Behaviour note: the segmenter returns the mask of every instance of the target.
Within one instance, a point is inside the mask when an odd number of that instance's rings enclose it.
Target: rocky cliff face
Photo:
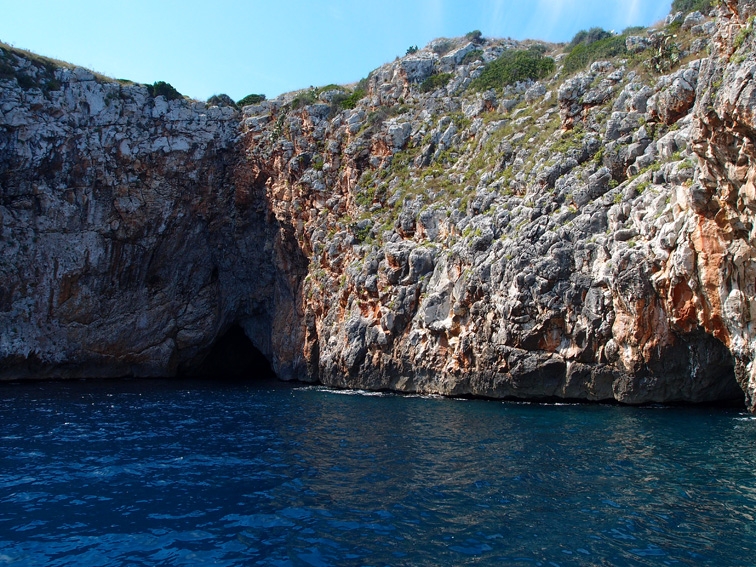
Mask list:
[[[270,336],[279,314],[286,314],[291,304],[286,272],[274,268],[279,250],[278,227],[270,218],[269,207],[240,162],[239,114],[231,108],[207,107],[201,103],[151,97],[146,87],[104,80],[83,69],[59,67],[42,60],[6,49],[0,52],[5,72],[0,99],[0,229],[2,233],[2,262],[0,266],[0,378],[140,375],[153,376],[171,375],[194,367],[221,333],[233,323],[241,324],[257,346],[272,359],[275,342],[282,353],[290,339]],[[277,366],[282,376],[302,375],[290,358]]]
[[[568,73],[560,46],[534,48],[556,60],[555,73],[495,90],[477,89],[475,80],[502,54],[534,47],[506,40],[442,40],[370,73],[363,97],[345,88],[318,89],[236,110],[150,96],[144,87],[99,80],[81,69],[49,69],[32,58],[5,51],[3,57],[15,76],[1,80],[0,172],[3,243],[0,352],[2,376],[167,375],[195,366],[227,326],[238,322],[282,377],[318,381],[333,386],[498,397],[616,400],[629,403],[726,400],[745,395],[750,408],[756,401],[756,377],[751,312],[754,299],[753,199],[753,52],[751,2],[724,2],[715,18],[697,14],[671,18],[665,28],[626,37],[628,53],[588,64],[582,71]]]

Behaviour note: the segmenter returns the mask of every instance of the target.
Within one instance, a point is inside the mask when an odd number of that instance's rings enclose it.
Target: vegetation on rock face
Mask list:
[[[221,94],[217,95],[214,95],[207,100],[207,104],[210,106],[226,106],[236,108],[237,106],[231,97],[225,94]]]
[[[588,30],[582,30],[578,32],[567,46],[567,50],[571,50],[581,44],[588,45],[612,36],[612,34],[602,28],[595,27]]]
[[[358,87],[351,94],[340,99],[338,102],[342,109],[354,109],[359,101],[365,97],[367,93],[366,90]]]
[[[58,66],[53,60],[33,55],[28,55],[22,51],[18,53],[22,57],[28,57],[34,63],[24,70],[17,69],[14,64],[16,56],[14,53],[15,49],[11,49],[0,43],[6,49],[0,49],[0,79],[15,79],[20,87],[25,90],[37,88],[41,90],[46,94],[60,89],[60,84],[55,77],[55,72]]]
[[[609,36],[590,43],[580,42],[572,49],[564,61],[564,69],[566,73],[571,73],[581,70],[596,61],[616,57],[627,53],[626,43],[625,45],[626,36],[622,35],[613,36]]]
[[[483,70],[480,76],[471,82],[470,89],[478,91],[482,91],[494,88],[501,88],[521,81],[541,79],[555,71],[555,60],[545,56],[537,49],[527,49],[523,50],[507,50],[497,59],[488,64]]]
[[[713,7],[716,1],[712,0],[674,0],[671,9],[671,13],[681,12],[686,13],[697,11],[707,14]]]
[[[468,40],[472,42],[479,42],[482,38],[482,32],[479,30],[475,30],[466,34],[465,37]]]
[[[238,101],[237,104],[240,107],[251,105],[258,104],[266,100],[266,95],[262,94],[249,94],[243,98]]]
[[[12,79],[16,76],[16,71],[14,67],[9,60],[9,55],[4,51],[0,49],[0,79]]]
[[[309,89],[298,93],[290,103],[293,109],[299,109],[317,103],[320,97],[323,93],[327,93],[331,94],[324,101],[331,104],[334,110],[345,110],[355,108],[358,102],[364,98],[367,94],[367,80],[364,79],[359,82],[351,93],[348,93],[348,89],[339,85],[331,84],[317,88],[312,87]]]
[[[426,80],[421,83],[420,88],[421,92],[425,93],[434,91],[447,85],[450,81],[452,77],[452,73],[443,73],[430,76]]]
[[[433,45],[432,50],[437,55],[441,56],[449,52],[453,46],[453,42],[449,40],[436,40],[435,44]]]
[[[297,109],[313,104],[317,101],[317,90],[311,87],[310,89],[301,92],[297,94],[291,102],[291,106],[293,109]]]
[[[733,46],[734,50],[740,49],[748,38],[753,32],[754,28],[754,18],[753,16],[748,19],[746,24],[739,32],[735,38],[733,42]]]
[[[678,45],[674,40],[676,36],[669,34],[655,34],[650,41],[650,49],[651,55],[645,62],[646,68],[652,72],[659,74],[667,73],[671,70],[679,63],[680,57],[680,50]]]
[[[183,95],[176,90],[171,84],[163,81],[158,81],[151,85],[147,85],[147,88],[150,95],[154,97],[163,96],[167,101],[183,99]]]
[[[462,65],[466,65],[479,60],[483,60],[483,51],[479,49],[474,50],[469,52],[465,55],[460,63]]]

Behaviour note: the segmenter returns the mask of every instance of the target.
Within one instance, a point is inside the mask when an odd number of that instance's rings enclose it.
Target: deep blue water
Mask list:
[[[268,565],[283,566],[488,565],[559,566],[582,565],[756,565],[756,419],[736,410],[527,404],[342,393],[270,383],[243,385],[158,381],[6,384],[0,387],[0,565]]]

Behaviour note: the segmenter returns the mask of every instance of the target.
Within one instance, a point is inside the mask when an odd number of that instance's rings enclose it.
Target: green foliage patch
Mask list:
[[[238,101],[237,104],[240,107],[251,105],[258,104],[266,100],[266,95],[262,94],[249,94],[243,98]]]
[[[750,36],[754,29],[754,16],[751,16],[748,20],[746,24],[738,33],[734,40],[733,44],[734,50],[740,49],[748,37]]]
[[[687,13],[697,11],[706,14],[712,9],[715,3],[715,0],[673,0],[671,10],[672,14],[679,12]]]
[[[441,56],[449,52],[452,48],[454,44],[451,40],[438,40],[431,50],[438,55]]]
[[[670,72],[680,61],[680,48],[675,39],[676,35],[668,34],[655,34],[651,39],[651,48],[646,51],[650,54],[644,62],[645,67],[652,73],[661,74]]]
[[[351,94],[346,96],[335,102],[337,102],[342,109],[354,109],[359,101],[364,98],[367,94],[365,89],[356,88]]]
[[[444,73],[432,75],[423,81],[420,86],[421,92],[425,93],[432,92],[447,85],[450,81],[452,77],[452,73]]]
[[[161,96],[165,97],[168,101],[180,99],[183,99],[183,95],[176,90],[173,86],[166,82],[162,81],[158,81],[151,85],[147,85],[147,88],[150,95],[154,97]]]
[[[568,45],[566,49],[570,51],[579,45],[588,45],[612,36],[610,32],[598,27],[595,27],[588,30],[581,30],[576,34]]]
[[[313,87],[311,89],[298,93],[294,98],[291,103],[292,109],[299,109],[304,107],[310,105],[314,104],[317,100],[317,92]]]
[[[483,60],[483,51],[479,49],[474,50],[469,52],[465,55],[461,61],[461,65],[466,65],[479,60]]]
[[[13,79],[15,76],[15,69],[12,63],[10,54],[4,51],[0,51],[0,79]]]
[[[211,96],[207,101],[208,106],[217,106],[221,107],[225,106],[235,108],[237,108],[237,104],[231,98],[231,97],[225,94],[219,94]]]
[[[507,50],[501,56],[484,67],[480,76],[471,82],[470,89],[477,91],[482,91],[494,88],[502,88],[520,81],[541,79],[554,72],[555,68],[554,60],[545,56],[537,50],[533,49],[525,50]]]
[[[465,36],[465,37],[468,41],[475,42],[480,42],[482,39],[482,32],[479,30],[474,30],[470,32],[468,32]]]
[[[592,63],[599,60],[620,56],[627,54],[627,50],[625,44],[626,36],[622,35],[611,36],[589,43],[580,43],[572,49],[564,61],[564,70],[568,73],[572,73],[583,69]]]

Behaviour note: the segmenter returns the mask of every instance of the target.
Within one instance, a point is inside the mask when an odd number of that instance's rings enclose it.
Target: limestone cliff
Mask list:
[[[240,165],[239,114],[231,108],[207,107],[202,103],[151,96],[146,87],[106,80],[80,68],[60,67],[42,59],[7,49],[0,52],[6,75],[0,84],[0,228],[2,232],[2,262],[0,268],[0,377],[163,376],[194,367],[217,338],[232,322],[241,324],[258,347],[269,357],[286,350],[289,337],[270,337],[279,315],[285,316],[291,305],[289,282],[275,258],[281,252],[277,226],[262,195]],[[284,376],[302,375],[289,356],[277,369]]]
[[[151,96],[146,87],[102,80],[81,69],[52,66],[25,54],[3,50],[6,73],[0,80],[0,221],[3,233],[2,288],[0,292],[0,365],[2,376],[169,375],[195,366],[227,327],[238,322],[283,378],[316,381],[333,386],[495,397],[615,400],[628,403],[726,400],[745,395],[750,408],[756,403],[755,341],[751,321],[754,290],[753,206],[754,59],[752,2],[724,2],[713,15],[674,15],[659,29],[627,32],[623,50],[574,70],[564,47],[471,37],[437,42],[375,70],[360,86],[306,90],[240,110]],[[486,88],[484,80],[501,59],[514,52],[550,59],[539,79],[517,80],[502,88]]]

